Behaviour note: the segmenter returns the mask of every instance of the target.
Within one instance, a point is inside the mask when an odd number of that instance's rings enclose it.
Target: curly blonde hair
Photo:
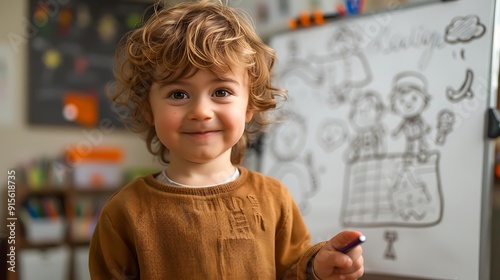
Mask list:
[[[254,116],[246,128],[243,136],[232,149],[231,160],[234,165],[242,162],[248,138],[261,130],[267,123],[264,112],[277,106],[277,96],[285,97],[285,91],[272,85],[272,69],[276,60],[275,52],[263,42],[255,32],[251,23],[239,10],[229,7],[218,1],[201,0],[197,2],[179,4],[169,8],[162,8],[155,3],[153,14],[141,27],[131,31],[122,39],[116,53],[115,82],[109,94],[115,105],[126,108],[125,114],[121,114],[128,128],[135,132],[144,133],[148,150],[164,163],[168,163],[169,151],[159,140],[154,127],[148,96],[153,83],[169,83],[194,74],[196,69],[209,69],[215,72],[230,71],[232,66],[244,67],[247,71],[250,83],[248,109],[254,112]]]

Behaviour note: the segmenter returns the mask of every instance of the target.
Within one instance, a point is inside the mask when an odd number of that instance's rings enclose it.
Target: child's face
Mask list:
[[[422,93],[412,89],[410,89],[402,93],[396,98],[394,106],[395,109],[398,114],[403,117],[413,117],[419,115],[425,108],[426,104]]]
[[[371,100],[365,100],[357,104],[356,108],[352,108],[356,111],[353,117],[353,124],[360,129],[364,128],[368,128],[374,126],[380,119],[381,112],[377,109],[376,104],[371,103]]]
[[[231,149],[240,139],[244,133],[245,123],[249,121],[253,115],[248,109],[249,92],[248,79],[245,69],[235,67],[233,72],[228,72],[218,75],[208,70],[200,69],[192,76],[164,85],[153,83],[149,97],[152,110],[156,132],[160,140],[170,151],[170,164],[183,163],[206,163],[216,160],[220,160],[224,163],[230,162]]]

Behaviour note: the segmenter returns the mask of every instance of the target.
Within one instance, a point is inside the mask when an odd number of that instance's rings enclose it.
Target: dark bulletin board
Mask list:
[[[118,119],[106,94],[106,87],[113,79],[113,71],[114,55],[117,44],[125,33],[139,25],[143,15],[151,3],[110,0],[71,0],[49,1],[29,0],[29,17],[33,35],[29,40],[29,68],[28,120],[31,125],[53,125],[83,127],[97,127],[104,119],[108,127],[110,120],[116,127],[124,127]]]

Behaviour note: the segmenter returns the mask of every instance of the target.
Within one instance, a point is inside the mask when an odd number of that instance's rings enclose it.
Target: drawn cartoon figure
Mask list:
[[[448,134],[452,132],[454,123],[455,123],[455,115],[452,111],[445,109],[443,109],[443,110],[439,112],[438,117],[437,134],[435,142],[439,145],[443,145],[445,143],[446,137]]]
[[[268,134],[266,140],[271,153],[277,160],[275,164],[271,167],[269,171],[273,176],[286,184],[297,203],[300,209],[305,214],[309,212],[310,200],[319,188],[317,176],[312,153],[305,148],[308,132],[308,128],[306,120],[303,116],[292,111],[284,111],[279,113],[282,116],[277,116],[278,120],[283,120],[275,125]]]
[[[414,176],[413,172],[407,168],[404,168],[395,183],[389,191],[389,195],[391,204],[392,211],[406,221],[413,217],[416,220],[422,220],[425,216],[431,202],[431,196],[425,183]]]
[[[349,96],[354,89],[358,89],[363,87],[372,81],[372,73],[367,59],[364,53],[360,47],[361,35],[346,26],[341,26],[334,32],[328,41],[327,46],[328,54],[312,57],[311,60],[325,71],[325,80],[328,88],[327,103],[332,107],[337,107],[343,104],[349,100]]]
[[[316,67],[312,64],[310,60],[299,57],[299,48],[297,40],[293,39],[288,42],[287,48],[289,53],[287,58],[282,69],[279,73],[279,77],[281,81],[285,82],[289,79],[299,79],[310,87],[316,88],[321,86],[324,80],[324,73],[323,69]]]
[[[423,76],[415,72],[402,72],[395,77],[393,83],[390,97],[391,103],[391,110],[404,119],[397,128],[393,131],[393,137],[397,137],[403,132],[406,138],[406,152],[407,156],[411,156],[412,154],[416,154],[419,160],[423,161],[427,158],[428,144],[425,137],[431,130],[430,125],[425,122],[421,114],[427,107],[430,100],[430,96],[427,90],[427,82]]]
[[[325,93],[322,97],[330,107],[336,108],[344,104],[350,100],[350,95],[355,89],[359,89],[369,84],[372,80],[372,73],[366,56],[360,47],[361,35],[350,28],[346,26],[341,26],[335,30],[327,41],[326,54],[315,55],[305,58],[298,57],[298,45],[296,40],[289,40],[288,48],[289,54],[287,60],[279,74],[280,80],[285,81],[292,78],[296,78],[307,84],[309,87],[318,88],[326,87]]]
[[[351,124],[355,131],[355,134],[347,151],[347,160],[351,162],[356,160],[361,157],[375,157],[380,158],[385,154],[386,146],[384,138],[386,133],[384,128],[380,121],[385,111],[385,107],[382,102],[381,98],[377,93],[370,91],[357,95],[352,104],[349,116]]]

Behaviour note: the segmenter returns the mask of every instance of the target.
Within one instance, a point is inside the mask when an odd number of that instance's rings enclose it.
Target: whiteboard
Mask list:
[[[273,37],[269,44],[277,51],[276,84],[288,90],[288,100],[272,114],[277,123],[270,127],[265,139],[261,171],[284,182],[298,203],[315,242],[326,240],[341,230],[349,228],[362,231],[368,238],[363,246],[366,273],[433,279],[487,279],[489,258],[485,211],[489,206],[485,197],[490,185],[491,144],[485,137],[485,115],[493,98],[490,94],[491,86],[494,0],[461,0],[402,9],[396,6],[381,13],[343,19],[321,26],[284,33]]]

